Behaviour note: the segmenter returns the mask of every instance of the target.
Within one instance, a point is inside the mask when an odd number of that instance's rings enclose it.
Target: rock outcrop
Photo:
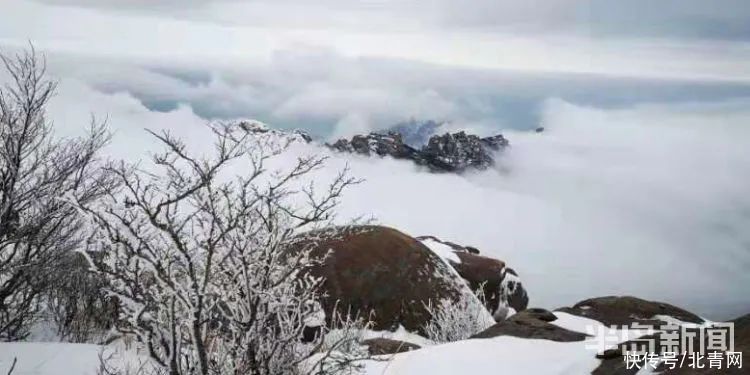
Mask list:
[[[502,135],[482,138],[461,131],[456,133],[447,133],[430,137],[427,144],[418,149],[404,142],[401,134],[397,132],[380,133],[374,132],[367,135],[356,135],[349,140],[341,139],[328,146],[334,150],[371,156],[388,156],[398,159],[407,159],[434,172],[460,172],[470,169],[484,170],[494,165],[494,155],[510,144]]]
[[[383,134],[379,133],[371,133],[367,135],[354,135],[351,140],[341,139],[328,146],[333,149],[342,152],[355,153],[370,156],[390,156],[397,159],[410,159],[420,163],[420,152],[416,149],[404,143],[400,134],[393,132]]]
[[[480,255],[479,250],[474,247],[464,246],[451,242],[441,240],[433,236],[419,236],[418,239],[439,255],[456,270],[461,277],[467,281],[472,290],[477,291],[481,289],[486,307],[493,315],[497,321],[503,320],[508,314],[508,306],[517,311],[521,311],[527,308],[529,298],[517,273],[511,268],[507,267],[503,261]]]
[[[503,321],[499,322],[483,331],[470,337],[473,338],[490,338],[502,336],[510,336],[529,339],[540,339],[561,342],[566,342],[583,341],[587,338],[586,334],[569,330],[552,324],[539,317],[545,317],[549,319],[548,315],[539,313],[541,309],[535,309],[531,312],[520,312]],[[550,315],[554,315],[548,312]]]
[[[646,300],[630,296],[608,296],[588,299],[577,303],[573,306],[560,308],[556,310],[596,320],[607,326],[630,326],[635,323],[643,325],[649,325],[657,327],[667,324],[671,320],[676,319],[683,322],[700,324],[704,322],[703,319],[692,313],[678,307],[665,303]]]
[[[360,226],[342,230],[334,236],[325,235],[320,239],[299,241],[298,248],[313,244],[312,256],[319,257],[329,254],[322,264],[312,267],[310,271],[313,275],[324,278],[322,304],[328,318],[336,311],[372,317],[375,330],[393,330],[400,325],[412,332],[420,332],[431,317],[426,308],[428,303],[434,304],[444,300],[457,301],[460,296],[472,293],[466,284],[443,260],[414,238],[394,229],[380,226]],[[484,310],[479,299],[471,295],[480,310]],[[309,238],[321,237],[307,234]]]
[[[374,338],[365,340],[361,343],[367,347],[370,355],[387,355],[401,353],[419,349],[421,347],[418,345],[403,341],[384,338]]]
[[[494,153],[509,145],[507,140],[501,135],[483,138],[461,132],[455,133],[448,133],[431,137],[427,145],[422,148],[421,153],[423,158],[431,169],[452,172],[459,172],[471,168],[482,170],[487,169],[494,164]]]

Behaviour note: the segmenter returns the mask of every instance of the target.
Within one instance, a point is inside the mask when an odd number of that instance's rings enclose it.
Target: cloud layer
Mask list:
[[[667,104],[638,106],[628,109],[607,109],[578,106],[554,99],[545,103],[541,121],[547,130],[542,134],[518,131],[507,132],[513,148],[501,157],[497,170],[463,176],[429,174],[406,162],[332,154],[327,168],[315,177],[324,183],[348,163],[354,175],[367,180],[346,193],[340,213],[342,218],[366,215],[415,235],[429,234],[475,247],[506,261],[519,271],[531,294],[533,305],[555,308],[589,297],[613,294],[629,294],[675,303],[710,318],[723,319],[748,311],[750,304],[745,289],[750,283],[746,270],[750,265],[750,201],[745,193],[750,189],[750,157],[745,146],[750,136],[748,100],[732,100],[711,104]],[[186,105],[167,112],[152,112],[127,94],[103,94],[74,81],[65,81],[51,112],[61,130],[72,130],[88,119],[90,105],[108,114],[116,135],[110,154],[132,160],[141,157],[154,146],[142,128],[177,130],[195,149],[206,149],[204,121]],[[275,164],[281,168],[301,153],[329,152],[317,146],[300,145]]]

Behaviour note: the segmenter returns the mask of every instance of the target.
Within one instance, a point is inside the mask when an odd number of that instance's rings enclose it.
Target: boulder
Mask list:
[[[363,340],[362,344],[368,347],[368,351],[370,355],[387,355],[401,353],[410,351],[420,349],[419,345],[414,344],[403,341],[384,338],[375,338],[371,339]]]
[[[312,247],[312,256],[319,257],[327,256],[323,262],[310,268],[310,274],[324,279],[322,287],[324,295],[320,301],[329,320],[334,311],[348,312],[353,315],[371,316],[375,330],[393,330],[400,325],[412,332],[420,332],[431,317],[426,308],[427,303],[435,304],[446,300],[455,302],[463,295],[471,295],[478,307],[484,310],[479,299],[474,297],[466,284],[443,260],[414,238],[394,229],[380,226],[358,226],[345,229],[338,229],[336,234],[307,234],[297,241],[295,248]]]
[[[541,339],[562,342],[584,341],[588,336],[582,333],[569,330],[552,324],[546,321],[539,319],[537,314],[522,312],[512,316],[506,320],[499,322],[483,331],[470,337],[473,338],[490,338],[502,336],[510,336],[531,339]]]
[[[660,319],[656,316],[668,316],[683,322],[700,324],[704,322],[703,319],[692,313],[680,308],[666,303],[646,300],[630,296],[608,296],[584,300],[571,307],[563,307],[556,310],[596,320],[607,326],[620,326],[625,325],[630,326],[635,323],[657,327],[667,324],[669,319]]]
[[[503,261],[480,255],[478,250],[473,247],[459,245],[448,241],[444,241],[432,236],[416,237],[452,266],[463,279],[467,281],[472,290],[477,291],[482,289],[485,305],[497,321],[503,320],[507,314],[508,306],[517,311],[523,311],[528,305],[528,296],[516,272],[511,268],[507,267]]]

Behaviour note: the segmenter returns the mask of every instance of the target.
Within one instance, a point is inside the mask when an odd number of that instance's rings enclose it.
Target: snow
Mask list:
[[[390,331],[382,331],[368,330],[363,334],[363,339],[383,338],[401,341],[418,345],[421,347],[431,346],[435,344],[430,340],[415,333],[407,331],[403,326],[399,325],[398,329],[392,332]]]
[[[429,238],[420,241],[434,253],[443,259],[456,263],[461,263],[460,259],[455,253],[451,247],[442,243]]]
[[[7,374],[13,364],[14,359],[18,359],[12,375],[96,375],[101,364],[101,359],[105,359],[108,368],[113,368],[125,371],[141,368],[150,369],[148,359],[139,355],[133,350],[125,349],[121,341],[107,346],[87,344],[40,342],[10,342],[8,343],[0,343],[0,374]]]
[[[364,362],[363,375],[399,375],[422,374],[441,375],[468,374],[477,375],[506,373],[559,374],[580,374],[589,373],[601,363],[595,356],[596,352],[602,348],[592,348],[592,343],[609,347],[622,340],[622,331],[605,325],[595,320],[562,312],[553,312],[558,319],[550,323],[563,328],[592,335],[589,340],[564,343],[547,340],[527,339],[506,336],[487,339],[472,339],[437,345],[429,340],[400,328],[394,332],[380,331],[366,331],[362,339],[382,337],[418,344],[423,348],[415,351],[385,356]],[[140,358],[132,352],[110,347],[87,344],[47,343],[0,343],[0,374],[7,373],[15,357],[19,358],[13,375],[96,375],[100,353],[117,353],[115,366],[134,368]],[[648,333],[642,330],[629,330],[627,339],[634,339]],[[670,318],[676,322],[674,317],[655,316],[660,319]]]
[[[95,375],[99,361],[99,357],[102,347],[97,345],[89,344],[51,343],[0,343],[0,373],[5,374],[9,371],[15,357],[18,360],[13,375],[19,375],[79,375]]]
[[[573,331],[584,333],[586,333],[592,328],[602,327],[604,326],[601,322],[588,318],[578,316],[563,312],[555,312],[553,313],[558,319],[550,323],[554,325]]]
[[[607,327],[595,320],[561,312],[554,312],[558,319],[551,323],[563,328],[592,335],[590,339],[584,341],[564,343],[547,340],[527,339],[506,336],[489,339],[474,339],[427,347],[415,351],[388,356],[389,362],[370,361],[366,363],[365,374],[370,375],[430,374],[435,375],[471,374],[476,375],[507,373],[512,374],[522,373],[543,374],[581,374],[590,373],[601,363],[595,356],[598,349],[591,344],[602,344],[608,347],[616,344],[624,332],[613,327]],[[648,333],[643,330],[628,330],[629,339],[634,339]]]
[[[510,337],[499,337],[491,339],[476,339],[462,341],[425,348],[419,350],[395,355],[391,362],[367,362],[365,374],[370,375],[421,374],[442,375],[467,374],[477,375],[507,373],[514,374],[518,373],[561,374],[589,373],[598,366],[599,362],[591,351],[585,350],[582,342],[572,343],[562,343],[545,340],[535,340]]]

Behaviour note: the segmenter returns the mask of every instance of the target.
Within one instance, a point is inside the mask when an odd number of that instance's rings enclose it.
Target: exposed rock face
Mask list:
[[[355,135],[351,140],[341,139],[329,146],[338,151],[354,153],[371,156],[390,156],[399,159],[417,159],[419,151],[407,145],[403,142],[400,134],[391,132],[386,134],[374,133],[367,135]]]
[[[430,137],[429,141],[420,150],[410,146],[403,141],[401,134],[396,132],[380,133],[371,133],[367,135],[356,135],[351,140],[341,139],[327,146],[337,151],[355,153],[366,155],[390,156],[397,159],[407,159],[426,167],[435,172],[461,172],[470,168],[482,170],[489,168],[494,164],[494,153],[508,146],[508,141],[501,135],[482,138],[462,132],[450,133]]]
[[[370,355],[385,355],[401,353],[410,351],[420,349],[419,345],[414,344],[402,341],[384,338],[375,338],[362,341],[362,344],[368,347],[368,351]]]
[[[539,314],[531,313],[526,313],[525,311],[514,315],[505,321],[499,322],[485,330],[471,337],[472,338],[491,338],[501,336],[510,336],[531,339],[541,339],[562,342],[584,341],[588,336],[582,333],[573,331],[551,324],[546,321],[539,318]]]
[[[626,325],[630,326],[634,323],[656,326],[664,325],[669,322],[655,318],[659,315],[669,316],[684,322],[695,323],[701,323],[705,321],[696,315],[678,307],[665,303],[645,300],[629,296],[608,296],[589,299],[577,303],[572,307],[565,307],[556,310],[599,321],[608,326],[615,325],[619,326]]]
[[[441,240],[433,236],[421,236],[417,238],[431,248],[442,245],[448,250],[439,251],[433,250],[444,258],[458,273],[463,279],[467,281],[472,290],[478,291],[481,287],[484,294],[485,304],[497,321],[503,320],[507,314],[507,308],[511,307],[518,312],[526,309],[528,302],[528,296],[516,272],[511,268],[507,267],[503,261],[479,255],[479,250],[473,247],[462,246],[451,242]],[[446,256],[445,251],[453,253]]]
[[[427,145],[422,148],[422,153],[429,166],[436,169],[453,172],[458,171],[462,171],[470,167],[482,170],[486,169],[494,164],[494,159],[492,151],[498,151],[502,148],[508,146],[508,141],[501,135],[497,135],[492,137],[480,138],[475,135],[469,135],[462,131],[454,134],[448,133],[430,138]]]
[[[455,301],[463,294],[472,294],[467,286],[444,261],[416,239],[394,229],[380,226],[361,226],[346,230],[334,238],[326,238],[314,243],[313,256],[320,257],[329,253],[323,264],[312,268],[311,274],[324,278],[323,290],[326,294],[321,301],[327,316],[332,317],[332,311],[345,312],[351,307],[351,313],[367,316],[371,312],[375,330],[394,329],[400,325],[412,332],[420,332],[431,317],[425,307],[430,301],[434,304],[444,300]],[[482,309],[480,300],[473,297],[478,307]]]

